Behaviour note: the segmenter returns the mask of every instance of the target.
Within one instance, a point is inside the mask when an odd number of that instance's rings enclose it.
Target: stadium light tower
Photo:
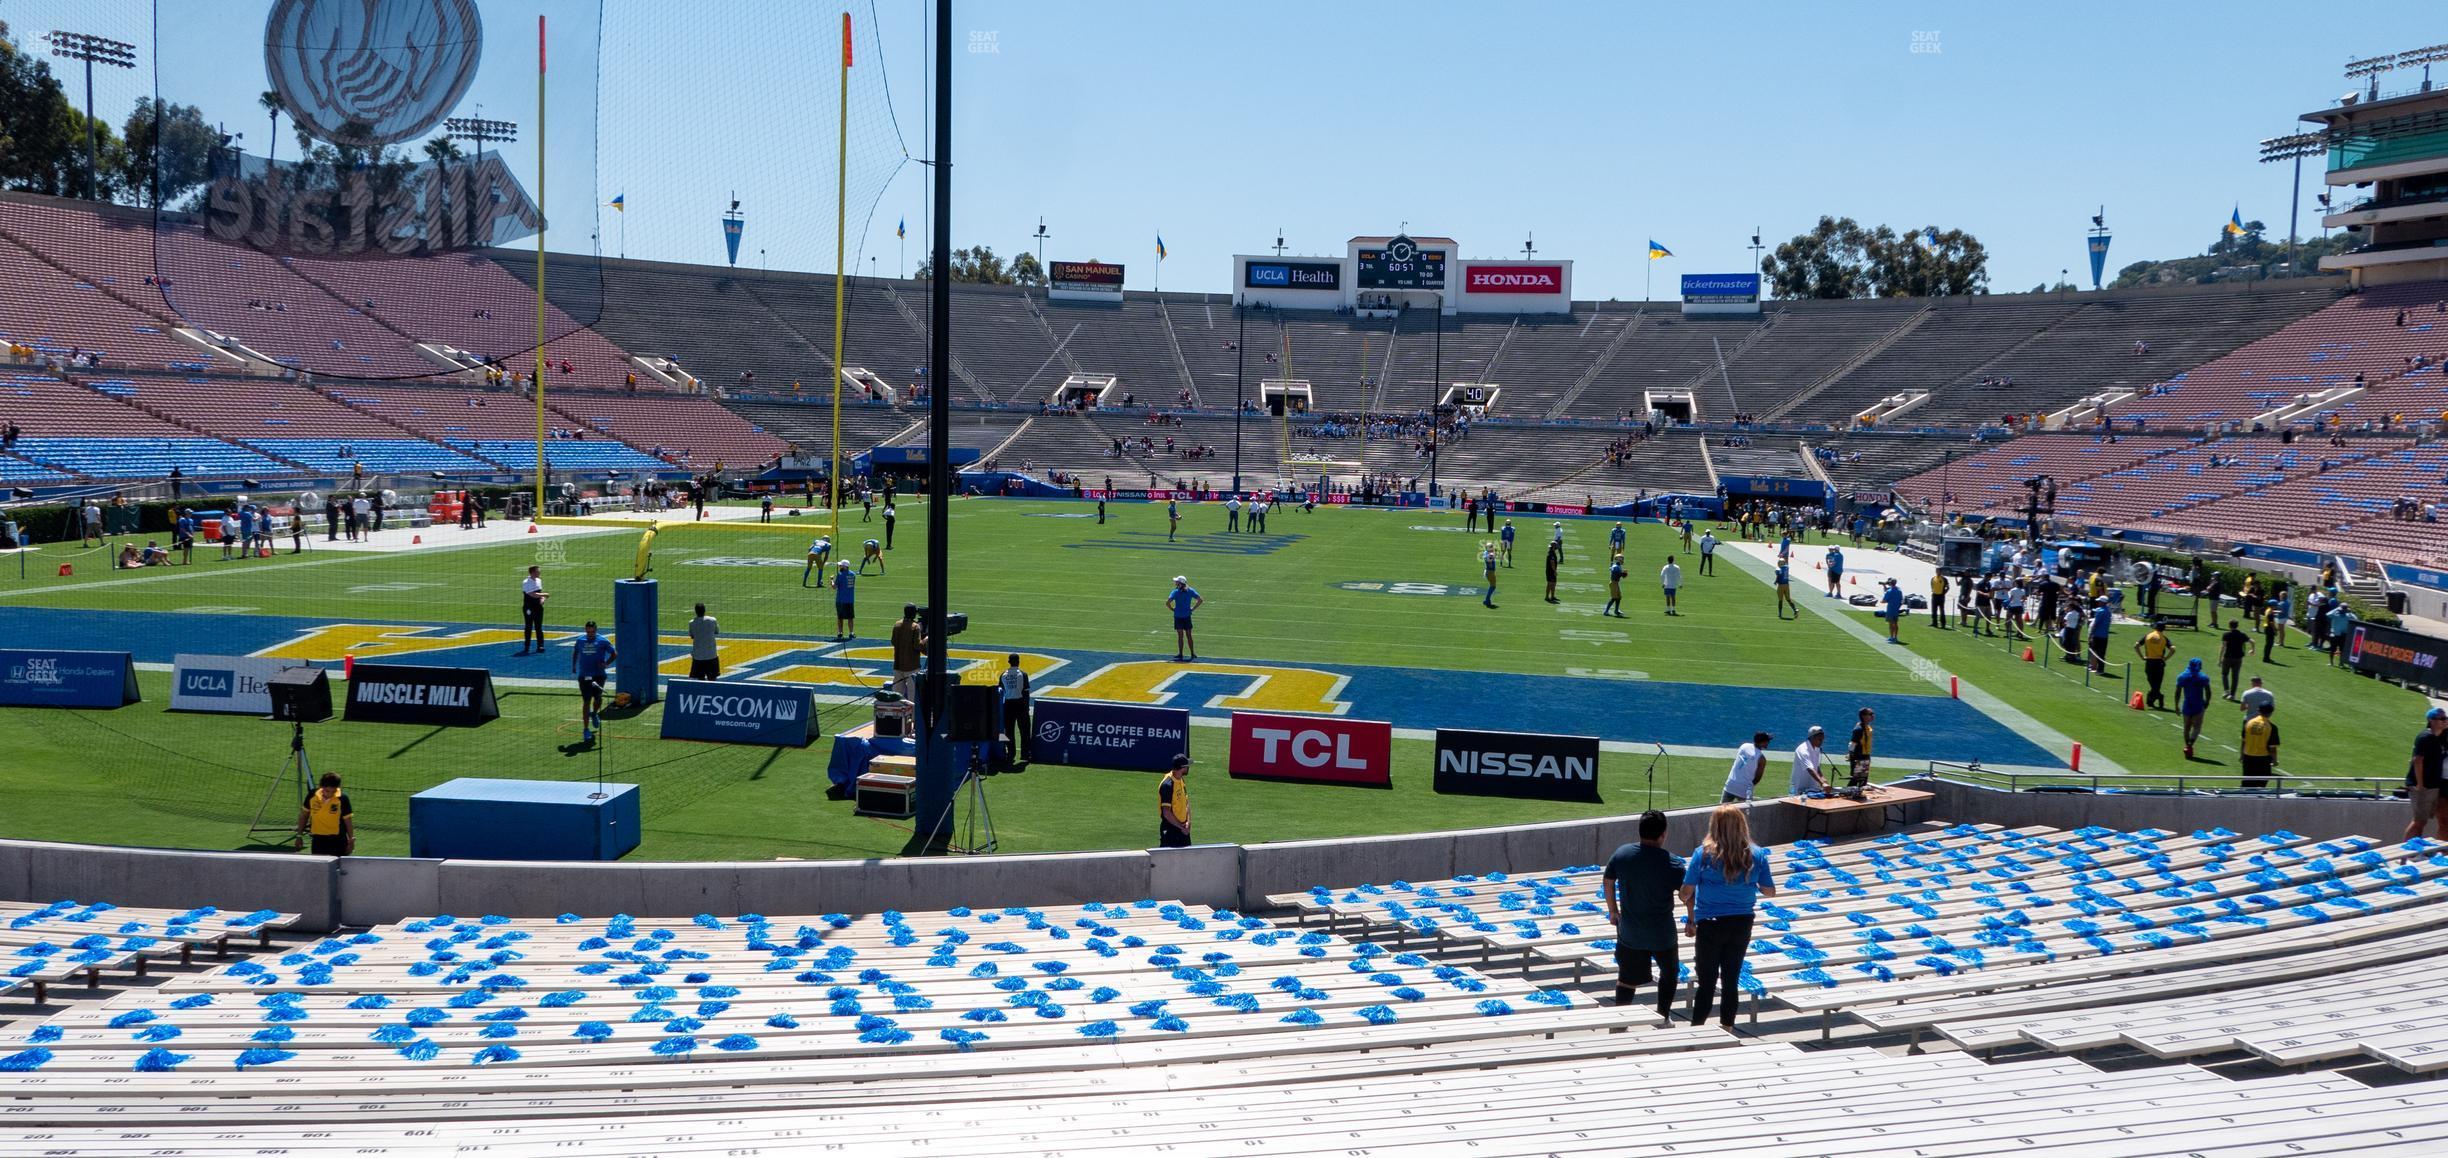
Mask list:
[[[98,151],[98,126],[94,119],[94,66],[98,64],[128,69],[136,67],[135,46],[126,42],[95,35],[55,30],[44,35],[53,56],[83,62],[88,145],[88,198],[100,202]]]
[[[1523,248],[1525,262],[1534,259],[1535,253],[1534,234],[1526,233]]]
[[[2427,93],[2432,89],[2430,68],[2433,63],[2448,61],[2448,44],[2441,44],[2399,53],[2395,59],[2395,67],[2404,68],[2419,66],[2423,69],[2423,77],[2419,91]]]
[[[1049,233],[1042,215],[1033,236],[1037,244],[1037,254],[1039,271],[1042,278],[1045,274],[1046,269],[1044,255],[1044,246]],[[1048,278],[1049,291],[1050,293],[1050,278]]]
[[[2288,265],[2290,277],[2301,274],[2297,267],[2298,224],[2301,194],[2301,161],[2306,156],[2326,153],[2328,143],[2325,134],[2317,132],[2291,134],[2267,139],[2260,142],[2260,159],[2264,164],[2291,160],[2293,164],[2293,186],[2290,198]]]
[[[1755,279],[1761,275],[1763,268],[1761,255],[1763,248],[1761,227],[1756,226],[1751,236],[1749,247],[1754,254],[1754,267]]]
[[[2378,76],[2396,68],[2397,54],[2387,54],[2349,62],[2344,69],[2344,76],[2349,79],[2369,78],[2366,100],[2376,101],[2379,95]]]
[[[473,142],[476,154],[481,154],[488,143],[512,143],[516,141],[518,127],[514,122],[476,117],[449,117],[444,123],[446,137]],[[477,111],[481,113],[481,105]]]
[[[1282,257],[1287,247],[1282,229],[1279,227],[1278,234],[1273,247],[1277,257]]]

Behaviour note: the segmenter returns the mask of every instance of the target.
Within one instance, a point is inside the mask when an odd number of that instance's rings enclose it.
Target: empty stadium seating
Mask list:
[[[2307,395],[2356,385],[2379,386],[2408,370],[2407,359],[2419,354],[2436,362],[2448,353],[2448,316],[2438,309],[2448,298],[2448,290],[2435,282],[2371,288],[2348,296],[2277,331],[2169,379],[2165,393],[2132,399],[2113,408],[2118,420],[2137,419],[2153,424],[2195,427],[2243,421]],[[2395,321],[2402,310],[2408,319],[2402,327]]]

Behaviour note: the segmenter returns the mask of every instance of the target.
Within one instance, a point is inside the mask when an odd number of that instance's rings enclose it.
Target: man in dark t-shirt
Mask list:
[[[1661,1018],[1670,1017],[1679,967],[1673,905],[1684,878],[1683,865],[1662,846],[1668,825],[1664,813],[1653,810],[1642,815],[1638,827],[1639,843],[1619,847],[1605,866],[1601,889],[1604,907],[1617,932],[1615,954],[1618,966],[1616,1005],[1631,1006],[1638,987],[1649,983],[1654,965],[1659,986],[1656,1007]]]
[[[2441,837],[2448,838],[2448,809],[2442,806],[2443,788],[2448,786],[2448,708],[2433,706],[2426,714],[2425,727],[2415,738],[2408,770],[2408,796],[2412,806],[2412,817],[2404,835],[2409,841],[2423,835],[2426,823],[2436,823],[2436,830]]]
[[[2220,652],[2219,667],[2224,700],[2237,701],[2242,666],[2250,648],[2250,638],[2242,629],[2239,620],[2230,622],[2220,639]]]

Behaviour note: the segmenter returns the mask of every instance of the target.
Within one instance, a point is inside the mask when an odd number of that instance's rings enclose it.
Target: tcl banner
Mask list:
[[[1383,788],[1390,788],[1392,726],[1387,722],[1235,711],[1232,715],[1227,769],[1231,777]]]
[[[1566,285],[1563,265],[1522,265],[1514,264],[1492,265],[1473,264],[1465,268],[1464,283],[1466,292],[1474,294],[1534,294],[1555,295],[1565,293]]]
[[[1573,737],[1523,733],[1438,729],[1435,740],[1434,791],[1441,793],[1600,803],[1597,782],[1600,741],[1595,737]]]

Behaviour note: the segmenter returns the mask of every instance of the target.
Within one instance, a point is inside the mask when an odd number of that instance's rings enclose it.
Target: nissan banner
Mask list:
[[[1600,803],[1597,782],[1600,741],[1595,737],[1446,729],[1438,729],[1435,738],[1434,790],[1438,793]]]

